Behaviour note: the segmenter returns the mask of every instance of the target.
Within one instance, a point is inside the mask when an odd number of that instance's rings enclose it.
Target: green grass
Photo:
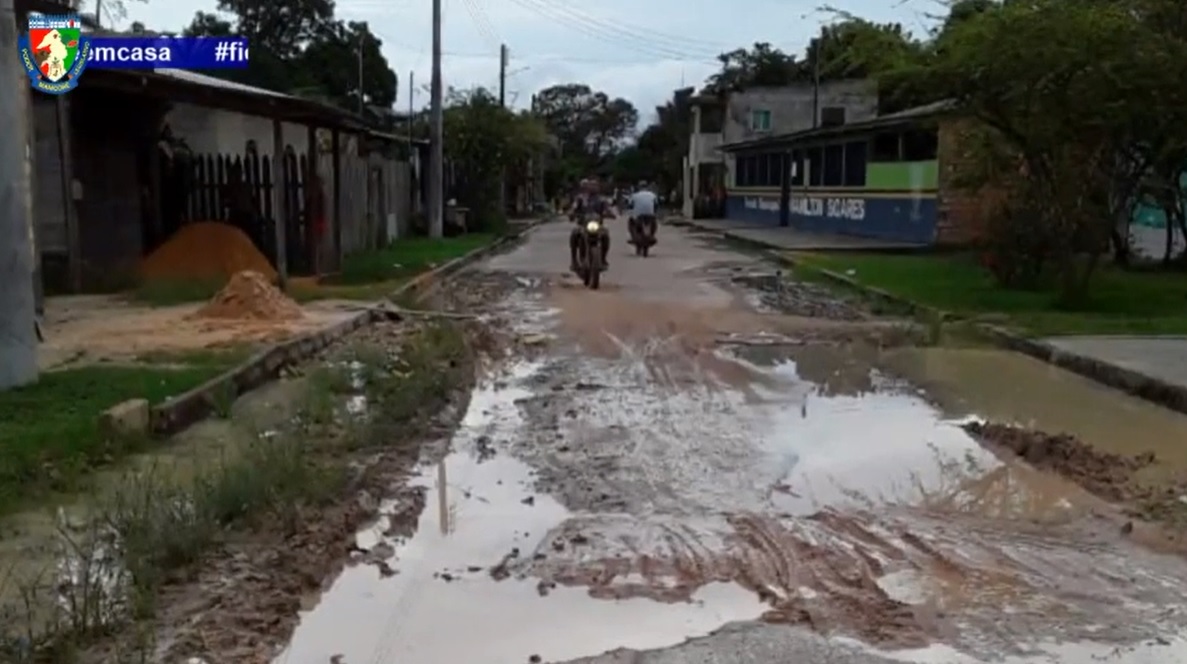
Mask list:
[[[824,269],[846,274],[862,284],[877,287],[920,304],[940,309],[960,316],[998,318],[1007,325],[1036,336],[1072,334],[1187,334],[1187,274],[1161,271],[1126,271],[1110,266],[1101,269],[1094,275],[1086,300],[1074,307],[1057,307],[1057,294],[1050,290],[1026,291],[1003,289],[968,255],[908,255],[835,253],[795,255],[798,271],[809,276]]]
[[[473,233],[460,236],[440,239],[420,238],[410,238],[396,241],[390,248],[348,256],[345,260],[341,272],[328,281],[333,285],[358,285],[380,283],[409,277],[464,255],[495,240],[496,235],[488,233]]]
[[[195,386],[221,372],[224,366],[217,364],[169,368],[114,366],[94,366],[44,373],[36,384],[0,392],[0,512],[7,511],[28,497],[30,491],[68,489],[90,467],[113,460],[135,449],[142,441],[109,439],[99,428],[98,417],[106,409],[130,398],[145,398],[153,405]]]
[[[129,299],[133,301],[155,307],[161,307],[206,301],[212,298],[227,282],[222,279],[217,280],[155,280],[142,282],[128,293]]]

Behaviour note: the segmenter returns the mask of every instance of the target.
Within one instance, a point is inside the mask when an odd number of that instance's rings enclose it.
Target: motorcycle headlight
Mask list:
[[[586,230],[590,233],[597,233],[600,229],[600,224],[595,221],[589,221],[586,226]]]

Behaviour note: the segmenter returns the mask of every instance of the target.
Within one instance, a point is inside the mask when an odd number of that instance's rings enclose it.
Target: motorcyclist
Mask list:
[[[610,243],[609,233],[604,223],[604,219],[611,214],[608,202],[601,192],[600,186],[596,178],[588,178],[582,181],[571,212],[576,222],[570,236],[571,269],[577,271],[577,255],[580,245],[581,233],[585,232],[584,225],[588,219],[595,218],[601,222],[599,232],[602,255],[602,265],[608,267],[608,254]]]
[[[630,216],[629,223],[640,229],[646,228],[645,224],[651,224],[653,229],[655,229],[658,198],[647,181],[641,181],[636,191],[630,198]]]

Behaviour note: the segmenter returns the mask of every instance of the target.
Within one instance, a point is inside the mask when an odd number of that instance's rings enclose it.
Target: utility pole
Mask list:
[[[414,84],[414,71],[410,71],[408,82],[408,106],[407,129],[407,142],[409,150],[410,159],[412,154],[413,136],[414,104],[415,87]]]
[[[0,292],[0,390],[36,382],[38,377],[33,232],[29,190],[28,100],[29,82],[17,73],[21,69],[16,46],[16,16],[13,0],[0,0],[0,122],[9,129],[0,134],[0,279],[4,280]]]
[[[501,106],[506,107],[506,76],[509,57],[508,47],[504,44],[500,46],[499,92],[499,102]]]
[[[414,72],[410,70],[408,82],[407,142],[409,171],[409,210],[411,215],[418,212],[416,203],[418,199],[418,191],[424,191],[418,186],[421,184],[419,178],[414,178],[413,175],[423,175],[423,170],[418,169],[419,173],[413,170],[413,164],[419,164],[418,153],[414,150],[413,139],[414,105],[415,88],[414,83]]]
[[[364,29],[360,31],[358,45],[357,63],[358,85],[358,114],[362,116],[364,108],[364,80],[363,71],[364,59],[363,52],[364,36],[366,33],[366,23],[363,23]]]
[[[509,50],[505,44],[500,44],[499,94],[499,102],[501,107],[506,108],[506,78],[509,55]],[[499,211],[500,215],[505,215],[507,211],[507,168],[506,163],[503,163],[500,173],[499,190]]]
[[[820,115],[819,100],[820,88],[820,41],[817,39],[816,46],[813,50],[813,122],[812,126],[814,129],[819,127]]]
[[[443,168],[443,117],[442,48],[442,0],[432,0],[432,60],[430,114],[430,142],[428,219],[429,233],[430,237],[437,238],[443,237],[444,207]]]
[[[102,10],[103,6],[102,4],[103,0],[96,0],[95,17],[96,24],[98,27],[102,27]]]

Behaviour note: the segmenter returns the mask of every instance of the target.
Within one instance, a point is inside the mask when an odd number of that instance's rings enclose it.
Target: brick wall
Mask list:
[[[952,183],[962,166],[972,157],[966,137],[972,128],[971,121],[959,119],[943,119],[940,124],[938,138],[939,186],[936,244],[949,246],[973,243],[981,237],[990,214],[1004,200],[1004,192],[990,184],[974,192],[958,188]]]

